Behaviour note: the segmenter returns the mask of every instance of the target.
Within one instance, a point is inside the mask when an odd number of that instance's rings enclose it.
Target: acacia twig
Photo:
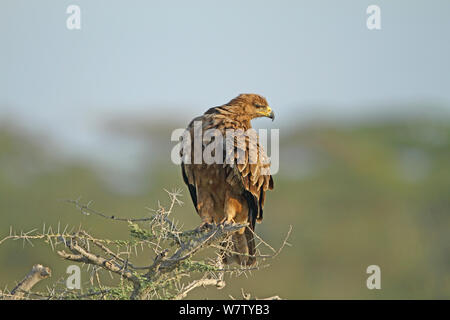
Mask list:
[[[195,288],[209,286],[215,286],[219,289],[221,289],[226,286],[225,285],[225,281],[218,279],[205,278],[197,280],[196,280],[192,282],[184,288],[183,288],[181,292],[174,297],[174,300],[180,300],[186,297],[190,291],[194,290]]]

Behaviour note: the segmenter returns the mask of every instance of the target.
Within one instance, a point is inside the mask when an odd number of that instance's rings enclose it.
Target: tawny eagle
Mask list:
[[[181,150],[182,160],[181,164],[183,180],[187,185],[196,210],[201,218],[204,225],[215,223],[248,223],[248,226],[237,231],[231,235],[235,253],[224,258],[224,262],[229,263],[233,261],[243,265],[253,265],[255,261],[255,241],[254,236],[255,222],[261,222],[262,218],[266,191],[273,189],[273,180],[270,174],[270,161],[259,143],[258,138],[253,139],[245,133],[252,131],[251,120],[258,117],[268,117],[274,120],[274,114],[264,97],[256,94],[241,94],[224,105],[211,108],[202,115],[193,119],[185,131],[192,137],[189,141],[191,154],[186,158],[186,150]],[[222,134],[223,140],[220,161],[212,163],[207,161],[195,162],[194,155],[196,149],[195,142],[195,126],[200,127],[203,135],[209,130],[214,132],[214,138],[200,137],[200,152],[204,151],[210,141],[217,141],[217,133]],[[228,132],[234,132],[230,140]],[[212,154],[216,156],[217,148]]]

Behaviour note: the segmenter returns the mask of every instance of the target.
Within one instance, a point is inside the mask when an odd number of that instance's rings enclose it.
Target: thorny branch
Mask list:
[[[48,243],[53,250],[62,245],[62,249],[56,251],[61,258],[81,264],[92,270],[89,293],[76,292],[66,289],[48,288],[48,294],[30,292],[36,282],[46,278],[44,276],[29,286],[21,285],[23,281],[10,292],[0,290],[0,298],[22,298],[26,292],[28,298],[45,299],[90,299],[98,297],[116,299],[183,299],[196,288],[215,285],[219,290],[225,286],[224,274],[240,276],[263,267],[259,263],[251,267],[237,265],[233,266],[223,266],[222,259],[225,254],[240,254],[232,250],[231,234],[247,224],[222,224],[186,231],[182,231],[177,222],[170,217],[175,205],[182,205],[179,191],[166,192],[171,200],[167,208],[158,203],[158,210],[152,210],[151,216],[139,218],[127,218],[105,214],[92,208],[92,201],[82,205],[81,199],[65,201],[73,205],[84,214],[93,214],[102,218],[127,223],[130,230],[131,240],[113,240],[97,238],[80,228],[75,231],[66,226],[63,230],[59,224],[55,230],[44,225],[41,233],[36,230],[17,233],[11,228],[8,236],[0,240],[0,245],[9,240],[22,240],[24,244],[33,245],[32,241],[42,240]],[[262,261],[276,257],[288,243],[292,228],[290,227],[280,249],[275,249],[255,233],[254,237],[257,242],[257,251],[254,257]],[[117,275],[121,283],[115,287],[104,286],[101,282],[99,274],[101,270]],[[138,266],[130,261],[133,255],[138,256],[138,248],[148,256],[153,256],[153,262],[146,266]],[[197,253],[207,248],[211,248],[216,251],[216,257],[197,261],[193,260]],[[199,279],[188,282],[182,280],[196,273],[201,275]],[[95,281],[98,286],[94,286]]]

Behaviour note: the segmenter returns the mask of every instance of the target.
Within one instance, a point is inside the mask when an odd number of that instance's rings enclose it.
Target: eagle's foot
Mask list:
[[[236,223],[232,220],[227,219],[229,218],[224,218],[224,219],[220,221],[219,225],[222,227],[228,226],[233,224]]]
[[[200,224],[196,229],[197,232],[202,232],[213,228],[213,224],[212,224],[208,222],[204,222]]]

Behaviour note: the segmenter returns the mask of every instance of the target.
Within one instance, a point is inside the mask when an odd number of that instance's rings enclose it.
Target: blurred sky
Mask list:
[[[158,119],[166,113],[183,118],[185,122],[210,107],[224,103],[241,92],[255,92],[266,96],[276,112],[279,123],[317,116],[350,116],[376,113],[381,108],[390,108],[394,105],[428,102],[446,107],[450,105],[450,1],[421,1],[365,1],[361,0],[347,1],[186,1],[42,0],[38,1],[2,0],[0,4],[0,116],[7,114],[25,125],[44,129],[72,149],[93,148],[102,141],[96,135],[99,121],[112,114],[149,114]],[[374,3],[381,7],[382,31],[369,31],[366,27],[366,7]],[[74,3],[81,7],[82,29],[70,31],[66,27],[66,7]]]

